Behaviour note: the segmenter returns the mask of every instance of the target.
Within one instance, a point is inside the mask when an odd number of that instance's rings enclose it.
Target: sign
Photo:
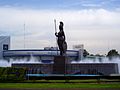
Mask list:
[[[8,45],[7,44],[3,44],[3,50],[8,50]]]

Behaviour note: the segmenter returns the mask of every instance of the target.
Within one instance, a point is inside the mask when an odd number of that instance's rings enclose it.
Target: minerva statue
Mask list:
[[[65,39],[65,34],[63,28],[64,25],[63,22],[60,22],[59,28],[59,32],[57,33],[56,31],[55,35],[57,38],[57,42],[60,52],[60,54],[61,56],[66,55],[67,48],[67,44],[65,40],[66,38]]]

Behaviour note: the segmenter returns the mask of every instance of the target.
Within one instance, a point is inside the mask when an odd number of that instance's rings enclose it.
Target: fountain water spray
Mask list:
[[[18,59],[14,59],[10,58],[9,60],[1,59],[0,60],[0,67],[11,67],[11,64],[14,63],[41,63],[41,61],[40,61],[32,55],[31,55],[29,59],[28,58]]]
[[[32,55],[31,54],[29,61],[27,58],[19,59],[13,60],[15,59],[10,59],[9,61],[7,60],[1,59],[0,62],[0,67],[11,67],[11,64],[14,63],[29,63],[27,64],[32,63],[43,63],[40,61]],[[77,63],[75,64],[80,63],[117,63],[118,64],[119,72],[120,75],[120,58],[115,58],[111,60],[110,60],[106,57],[102,58],[101,60],[97,59],[92,60],[94,59],[86,59],[79,61],[72,61],[71,64]]]
[[[115,58],[111,60],[108,59],[110,58],[105,57],[101,59],[101,60],[97,58],[95,59],[86,59],[78,61],[74,61],[70,62],[75,64],[76,62],[76,64],[79,63],[117,63],[118,65],[119,75],[120,73],[120,58]]]

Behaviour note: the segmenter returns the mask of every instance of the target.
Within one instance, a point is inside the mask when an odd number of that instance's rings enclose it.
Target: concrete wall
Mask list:
[[[116,74],[120,73],[118,71],[118,64],[116,63],[82,63],[80,64],[71,64],[67,65],[67,69],[68,73],[77,74],[94,74],[105,75]]]
[[[118,64],[114,63],[81,63],[79,64],[67,64],[66,67],[66,73],[69,74],[83,74],[98,75],[105,75],[116,74],[120,73],[118,71]],[[32,63],[28,64],[30,63],[24,64],[26,63],[20,63],[16,64],[18,63],[14,64],[16,63],[12,64],[12,67],[24,67],[28,68],[32,70],[37,70],[37,69],[41,71],[42,72],[47,72],[44,74],[48,74],[53,73],[53,64],[44,64],[40,63],[42,64],[37,63],[39,64]]]

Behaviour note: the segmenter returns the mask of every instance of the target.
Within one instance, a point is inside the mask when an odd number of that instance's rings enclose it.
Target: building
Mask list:
[[[7,59],[7,60],[11,58],[16,59],[22,59],[27,58],[28,60],[33,56],[40,61],[47,62],[52,62],[52,61],[54,58],[54,56],[58,56],[60,53],[57,47],[46,47],[43,49],[30,49],[16,50],[18,49],[14,50],[11,50],[10,47],[10,36],[0,36],[0,58],[3,59]],[[79,49],[75,50],[67,50],[66,54],[67,58],[68,56],[70,60],[78,60],[82,59],[83,51],[82,49]]]
[[[60,55],[58,50],[51,50],[37,49],[27,49],[25,50],[11,50],[3,51],[3,58],[6,59],[12,58],[17,60],[18,58],[18,60],[21,59],[25,59],[25,58],[29,60],[32,59],[30,58],[36,59],[43,62],[48,62],[46,61],[52,62],[54,58],[54,56],[56,56]],[[69,60],[73,61],[71,60],[79,60],[80,55],[79,57],[79,51],[77,50],[67,50],[66,55],[69,59]]]
[[[4,58],[3,57],[3,51],[9,50],[10,48],[10,36],[0,36],[0,59]]]
[[[30,73],[40,73],[53,74],[55,69],[55,67],[59,68],[54,61],[54,57],[57,56],[61,55],[60,54],[59,50],[55,49],[57,48],[51,47],[52,48],[47,47],[43,49],[33,49],[15,50],[10,50],[10,37],[8,36],[0,36],[0,58],[6,59],[10,59],[11,58],[15,59],[19,61],[19,59],[23,60],[23,59],[27,58],[27,60],[32,60],[36,59],[41,62],[35,63],[14,63],[13,62],[12,67],[24,67],[28,69],[27,72]],[[65,70],[66,75],[67,74],[94,74],[103,75],[118,74],[118,64],[114,63],[68,63],[62,68],[65,68],[60,71]],[[77,60],[81,60],[83,57],[83,45],[79,45],[74,47],[78,49],[71,50],[67,50],[66,55],[66,56],[69,61],[69,62]],[[59,72],[59,69],[55,70],[57,71],[58,70]],[[59,74],[58,72],[57,74]],[[61,64],[61,61],[60,62]],[[59,63],[58,64],[59,66]]]

